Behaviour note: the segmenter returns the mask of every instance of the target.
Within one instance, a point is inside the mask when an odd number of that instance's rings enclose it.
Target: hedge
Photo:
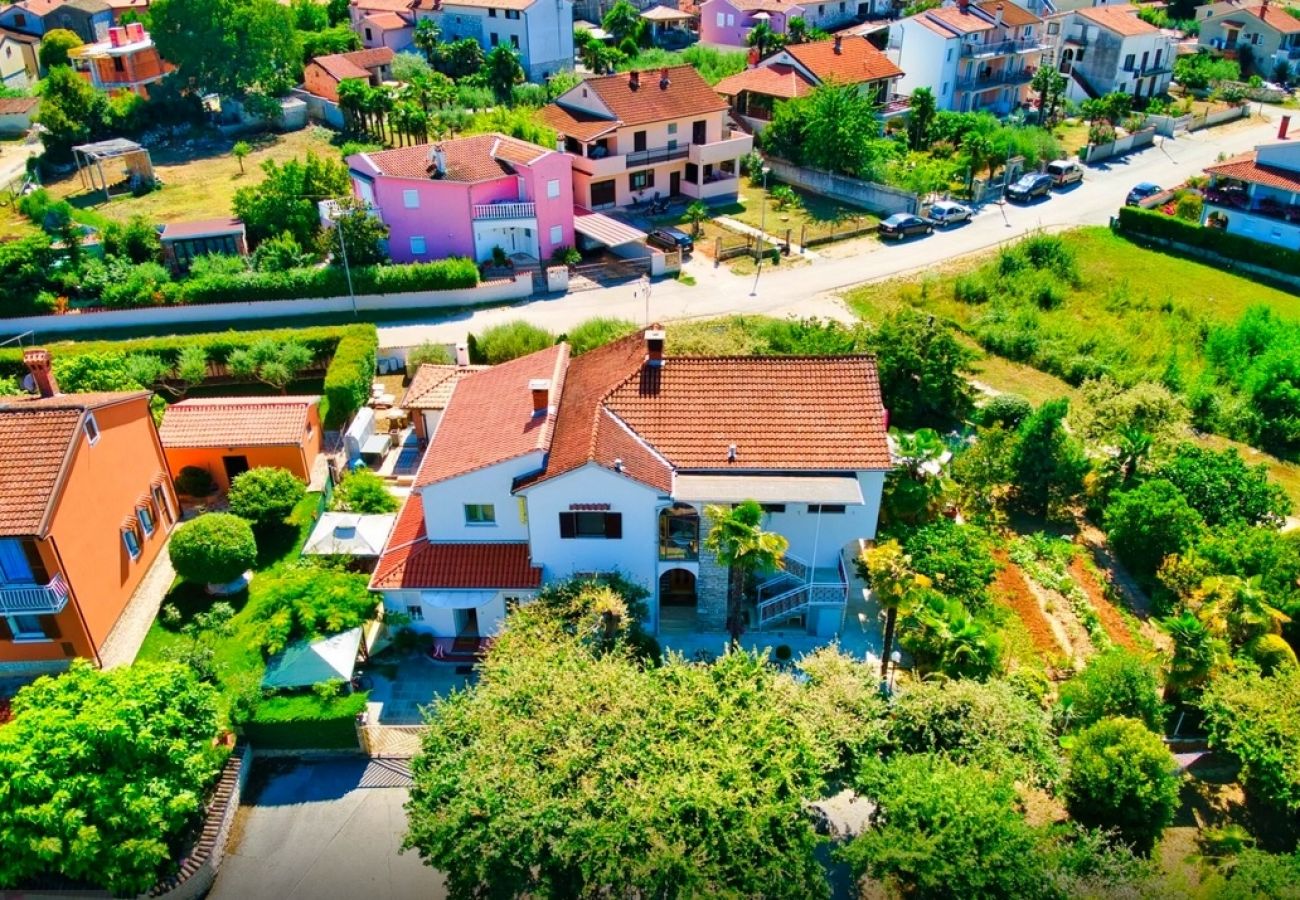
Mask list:
[[[207,304],[347,296],[348,292],[346,273],[339,267],[313,267],[286,271],[209,276],[174,283],[167,290],[168,303],[182,305]],[[452,258],[426,263],[399,265],[356,267],[352,270],[353,289],[358,294],[382,294],[474,288],[479,282],[478,269],[472,261],[464,258]]]
[[[1217,228],[1208,228],[1155,211],[1125,206],[1119,213],[1119,229],[1123,234],[1140,239],[1144,237],[1174,242],[1192,248],[1204,250],[1241,263],[1258,266],[1289,275],[1300,275],[1300,252],[1283,247],[1232,234]],[[1233,214],[1230,210],[1227,214],[1230,219]]]
[[[325,374],[324,393],[320,412],[325,428],[338,428],[369,400],[376,369],[376,359],[378,342],[377,329],[373,324],[359,324],[348,327],[335,348],[333,358]]]
[[[358,749],[355,719],[366,707],[367,693],[362,692],[344,695],[324,701],[314,694],[272,697],[262,701],[250,721],[242,726],[244,736],[255,748],[282,749]]]

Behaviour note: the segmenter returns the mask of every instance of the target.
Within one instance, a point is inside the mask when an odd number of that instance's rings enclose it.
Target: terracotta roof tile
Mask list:
[[[390,12],[399,13],[409,10],[412,6],[411,0],[350,0],[350,6],[366,11],[375,12]]]
[[[393,50],[387,46],[339,54],[332,54],[316,57],[311,62],[319,66],[337,81],[353,78],[368,78],[370,74],[369,69],[392,63],[394,56]]]
[[[430,179],[431,153],[437,147],[441,147],[445,156],[447,171],[443,180],[470,183],[490,180],[514,173],[513,165],[526,165],[553,151],[527,142],[496,133],[489,133],[431,144],[424,144],[362,154],[379,173],[394,177]]]
[[[209,398],[186,400],[172,405],[165,411],[159,434],[163,447],[170,448],[298,445],[302,443],[309,421],[308,412],[320,399],[313,396]]]
[[[404,28],[413,27],[412,22],[396,12],[382,11],[363,17],[362,22],[382,30],[400,30]]]
[[[10,98],[0,98],[0,114],[20,114],[29,112],[35,109],[40,103],[40,99],[35,97],[12,97]]]
[[[938,7],[916,14],[913,18],[930,28],[942,34],[947,33],[961,34],[974,33],[993,30],[995,26],[983,17],[971,11],[963,11],[957,7]]]
[[[560,134],[584,141],[589,141],[617,128],[619,123],[615,120],[595,115],[579,109],[562,107],[556,104],[551,104],[538,111],[540,121]]]
[[[785,50],[822,82],[832,81],[844,84],[856,84],[884,79],[899,77],[905,74],[884,53],[872,46],[864,36],[846,36],[841,39],[841,53],[835,53],[835,39],[786,46]]]
[[[1289,191],[1300,191],[1300,172],[1269,166],[1261,165],[1257,162],[1256,153],[1252,151],[1230,159],[1205,169],[1208,174],[1237,179],[1247,182]]]
[[[1293,33],[1300,32],[1300,21],[1291,15],[1282,4],[1269,4],[1266,8],[1263,4],[1243,10],[1281,33]]]
[[[425,536],[422,499],[413,493],[405,502],[383,553],[380,557],[370,583],[371,589],[533,589],[540,586],[542,569],[531,565],[528,544],[524,542],[496,543],[430,543]]]
[[[487,366],[464,366],[429,364],[421,364],[398,406],[408,409],[429,409],[436,410],[445,409],[451,397],[454,388],[461,378],[478,371],[485,370]]]
[[[1020,27],[1043,23],[1042,19],[1010,0],[987,0],[977,4],[978,8],[991,16],[996,16],[998,7],[1002,7],[1003,24],[1014,27]]]
[[[759,66],[725,78],[714,87],[717,92],[725,96],[735,96],[744,91],[778,98],[791,99],[805,96],[811,92],[814,84],[790,65],[775,64],[770,66]]]
[[[660,69],[641,70],[639,87],[631,87],[630,73],[620,73],[586,80],[569,92],[591,89],[608,108],[621,125],[632,126],[682,118],[725,110],[728,104],[700,75],[692,65],[667,67],[668,85],[661,86]],[[594,118],[564,105],[562,98],[546,110],[560,105],[572,118],[590,121]],[[584,139],[578,133],[565,130],[548,115],[544,119],[561,133]]]
[[[0,536],[38,536],[42,529],[46,512],[73,442],[80,433],[80,426],[84,412],[125,400],[148,398],[147,392],[62,395],[50,398],[6,398],[0,406]]]
[[[560,344],[462,378],[426,452],[415,481],[416,486],[428,485],[484,468],[537,451],[546,451],[551,445],[555,413],[534,416],[529,381],[543,378],[551,382],[551,403],[554,410],[555,398],[562,396],[568,359],[568,345]]]
[[[39,17],[44,17],[64,5],[65,0],[20,0],[20,2],[13,4]]]
[[[1159,33],[1159,29],[1139,18],[1137,7],[1126,4],[1122,6],[1103,6],[1076,10],[1076,14],[1108,30],[1123,36]]]

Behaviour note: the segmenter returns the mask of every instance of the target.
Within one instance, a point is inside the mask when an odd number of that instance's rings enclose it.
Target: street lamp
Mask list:
[[[645,323],[648,328],[650,322],[649,305],[651,290],[651,281],[648,274],[643,273],[639,280],[639,291],[643,297],[645,305]]]
[[[889,692],[892,694],[894,690],[898,666],[901,661],[901,652],[895,649],[890,655],[891,667],[889,681]]]
[[[760,221],[760,233],[758,240],[759,254],[754,284],[750,296],[757,296],[757,289],[762,267],[766,239],[765,218],[767,195],[767,180],[771,171],[770,167],[764,165],[761,170],[763,191],[761,204]]]

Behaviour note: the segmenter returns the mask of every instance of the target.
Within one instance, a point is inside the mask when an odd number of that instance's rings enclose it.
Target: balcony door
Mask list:
[[[592,209],[597,210],[616,206],[616,185],[613,179],[597,182],[593,182],[590,186]]]
[[[35,577],[27,554],[24,549],[24,542],[18,539],[5,539],[0,541],[0,581],[7,585],[12,584],[35,584]]]
[[[693,123],[692,128],[692,142],[696,144],[703,144],[707,143],[707,122],[702,120]]]

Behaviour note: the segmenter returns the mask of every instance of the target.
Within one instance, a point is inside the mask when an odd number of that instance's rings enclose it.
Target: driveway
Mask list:
[[[923,271],[962,256],[984,252],[1039,229],[1052,230],[1083,225],[1105,225],[1120,208],[1130,187],[1143,180],[1173,186],[1215,162],[1221,154],[1234,155],[1276,138],[1279,108],[1264,106],[1264,115],[1156,142],[1151,148],[1086,168],[1085,181],[1070,189],[1028,204],[987,204],[968,224],[927,237],[886,245],[873,240],[855,241],[845,254],[826,252],[822,259],[796,267],[765,267],[759,279],[738,277],[699,254],[684,267],[698,284],[691,286],[667,279],[654,284],[649,304],[650,318],[661,321],[711,317],[733,313],[816,316],[852,321],[854,317],[835,294],[853,286]],[[378,327],[381,347],[409,346],[428,340],[450,343],[495,324],[522,318],[558,334],[593,316],[615,317],[640,322],[646,318],[646,302],[635,283],[555,297],[536,298],[512,305],[460,311],[449,317],[430,316],[404,323],[387,323]]]
[[[446,897],[442,875],[424,865],[415,853],[398,853],[407,820],[402,807],[408,797],[409,773],[400,762],[344,759],[308,762],[270,758],[256,763],[233,829],[229,847],[209,900],[245,900],[264,897],[279,900],[344,900],[361,897],[371,900],[439,900]]]

